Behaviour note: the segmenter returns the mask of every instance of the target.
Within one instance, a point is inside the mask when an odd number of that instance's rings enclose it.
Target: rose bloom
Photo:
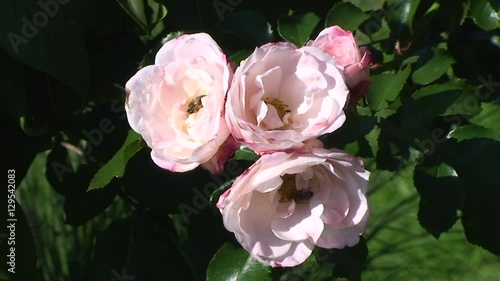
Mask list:
[[[235,235],[240,244],[258,260],[274,267],[286,267],[295,266],[305,261],[310,255],[315,246],[326,248],[339,248],[356,245],[365,229],[369,215],[369,205],[365,194],[370,173],[364,169],[360,160],[337,149],[312,148],[308,151],[300,151],[291,153],[279,152],[264,155],[251,167],[235,180],[234,184],[220,197],[217,205],[222,214],[225,227]]]
[[[309,41],[307,45],[317,47],[322,49],[334,58],[338,65],[342,66],[347,85],[351,91],[349,99],[349,104],[355,104],[366,92],[370,84],[369,81],[369,67],[372,61],[371,54],[367,48],[359,48],[352,33],[344,30],[338,26],[332,26],[321,31],[315,40]]]
[[[320,49],[313,47],[296,48],[293,44],[286,42],[270,43],[258,48],[245,60],[241,62],[234,75],[231,88],[228,92],[226,107],[226,118],[232,134],[237,141],[241,142],[258,153],[263,153],[301,147],[304,141],[332,132],[341,126],[345,120],[345,116],[342,110],[347,100],[348,91],[341,72],[336,66],[333,58]]]
[[[228,139],[229,133],[224,116],[224,103],[232,72],[221,49],[209,35],[204,33],[183,35],[164,44],[155,56],[155,64],[147,66],[139,70],[126,84],[127,97],[126,102],[126,110],[129,123],[133,130],[139,133],[152,150],[151,157],[156,164],[165,169],[176,172],[182,172],[194,169],[201,164],[207,163],[206,168],[213,172],[219,172],[222,168],[224,162],[237,147],[235,140]],[[227,138],[229,149],[223,145]]]

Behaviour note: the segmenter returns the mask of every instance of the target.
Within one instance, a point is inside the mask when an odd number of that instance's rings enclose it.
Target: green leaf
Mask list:
[[[411,97],[406,95],[402,96],[402,106],[399,108],[397,113],[389,117],[388,120],[400,131],[398,135],[403,136],[409,141],[413,141],[414,138],[421,139],[427,139],[432,136],[428,135],[431,133],[430,129],[433,125],[433,121],[440,115],[446,111],[458,98],[462,92],[461,90],[450,90],[419,98],[416,100]],[[445,130],[438,130],[442,135],[446,136]]]
[[[366,95],[368,103],[370,109],[374,111],[378,111],[388,106],[388,102],[395,100],[402,89],[412,69],[408,66],[402,71],[398,73],[394,74],[381,74],[373,76],[370,79],[372,83],[368,92]]]
[[[252,54],[253,50],[249,49],[241,49],[231,55],[230,54],[230,59],[238,65],[239,65],[241,61],[247,58]]]
[[[259,157],[254,151],[247,147],[245,147],[236,151],[234,156],[233,159],[238,160],[243,160],[254,161],[258,159]]]
[[[227,33],[239,35],[250,43],[256,46],[260,46],[273,40],[273,31],[271,26],[264,15],[258,11],[250,10],[242,10],[244,11],[232,12],[227,12],[221,27],[222,31]]]
[[[411,0],[410,10],[408,12],[408,24],[412,29],[413,31],[413,25],[414,17],[416,13],[418,8],[421,1],[422,0]]]
[[[153,46],[143,58],[141,62],[140,61],[139,69],[149,65],[151,65],[155,63],[155,59],[156,55],[161,48],[166,43],[183,35],[185,33],[181,31],[174,31],[172,32],[171,32],[166,35]],[[144,37],[148,37],[150,35],[148,35]]]
[[[17,60],[57,79],[72,89],[78,94],[74,97],[79,104],[84,100],[89,88],[89,68],[88,55],[85,47],[84,20],[82,12],[84,1],[72,1],[64,5],[55,4],[58,10],[51,16],[41,8],[36,0],[28,0],[24,1],[0,1],[0,47]]]
[[[468,121],[476,125],[481,126],[488,129],[493,129],[500,130],[500,105],[489,103],[482,103],[481,106],[482,110],[476,115],[470,118]]]
[[[376,126],[365,136],[365,137],[371,149],[372,155],[375,156],[377,155],[379,148],[378,140],[380,136],[381,131],[380,127]]]
[[[428,84],[436,80],[442,76],[451,66],[455,62],[453,58],[444,50],[440,48],[434,50],[433,57],[425,64],[413,73],[412,78],[415,83],[423,85]]]
[[[500,141],[500,130],[488,129],[483,127],[472,125],[466,125],[453,130],[450,134],[450,136],[458,140],[459,142],[465,140],[480,138],[485,138]]]
[[[386,5],[388,13],[386,17],[392,33],[392,37],[401,41],[402,45],[405,46],[407,45],[411,37],[411,32],[410,28],[412,24],[413,18],[419,4],[420,0],[387,0]]]
[[[484,139],[474,139],[462,141],[456,144],[452,143],[448,149],[446,154],[447,158],[447,163],[451,164],[461,178],[471,184],[471,191],[475,192],[489,192],[500,193],[500,188],[498,188],[498,155],[500,155],[500,142]],[[487,201],[495,203],[497,197],[489,197]],[[500,206],[496,203],[496,208],[500,210]],[[479,196],[484,194],[478,193]]]
[[[279,281],[300,280],[305,280],[306,277],[308,281],[309,280],[326,280],[327,278],[331,278],[331,267],[330,265],[326,271],[321,268],[314,254],[312,254],[301,264],[291,268],[285,272],[280,276]],[[314,250],[318,251],[317,249]]]
[[[450,164],[456,171],[460,178],[465,183],[466,189],[466,197],[461,219],[467,240],[473,244],[480,246],[497,255],[500,255],[500,230],[496,225],[491,223],[491,218],[500,217],[500,206],[497,201],[500,196],[498,165],[498,155],[500,155],[500,142],[486,139],[473,139],[471,140],[465,140],[455,144],[451,140],[446,152],[446,163]]]
[[[278,26],[277,28],[280,35],[286,40],[294,44],[299,47],[303,46],[308,40],[312,32],[318,23],[320,18],[315,14],[310,12],[303,15],[294,15],[288,16],[278,21]]]
[[[411,157],[409,143],[403,139],[408,138],[407,133],[403,131],[399,131],[397,127],[392,126],[391,122],[387,120],[383,120],[381,124],[381,133],[379,134],[377,146],[378,150],[376,155],[377,165],[377,169],[389,170],[393,171],[401,168],[408,160]]]
[[[475,86],[471,85],[465,85],[463,89],[458,97],[446,110],[442,115],[444,116],[459,115],[466,115],[471,116],[480,112],[481,111],[479,95],[480,87]]]
[[[420,224],[431,234],[438,239],[442,233],[448,231],[456,222],[459,218],[458,211],[463,208],[464,198],[464,187],[458,177],[454,176],[449,176],[437,177],[437,170],[430,172],[423,169],[416,169],[414,176],[414,184],[420,195],[420,199],[418,217]]]
[[[148,33],[153,30],[156,24],[162,20],[167,14],[167,10],[165,6],[153,0],[117,0],[122,7],[129,15],[140,27],[144,33]]]
[[[181,245],[189,241],[189,235],[186,224],[184,223],[183,218],[181,214],[169,214],[168,216],[172,223],[175,230],[176,237],[178,241]]]
[[[355,34],[355,38],[358,45],[368,45],[374,42],[380,41],[386,39],[390,38],[390,31],[389,27],[385,18],[383,18],[379,21],[373,17],[372,20],[368,20],[365,22],[366,24],[361,25]]]
[[[207,271],[207,281],[251,281],[258,280],[260,281],[271,280],[271,268],[268,266],[263,264],[251,257],[247,251],[240,247],[234,245],[227,241],[218,251],[210,262]]]
[[[225,191],[230,188],[236,178],[233,178],[221,184],[218,188],[214,190],[210,196],[210,204],[215,207],[221,194]]]
[[[353,4],[355,5],[362,10],[365,11],[375,10],[382,9],[383,6],[385,2],[385,0],[373,0],[369,1],[363,0],[344,0],[344,2],[348,2]]]
[[[143,147],[141,136],[133,131],[129,131],[128,135],[123,145],[113,157],[103,166],[99,170],[95,175],[92,180],[89,186],[88,191],[105,187],[114,177],[122,177],[124,173],[126,165],[129,159]]]
[[[361,9],[350,3],[343,2],[339,2],[332,7],[329,11],[325,23],[325,27],[337,25],[346,30],[353,31],[357,29],[359,25],[370,17],[370,16],[363,12]]]
[[[421,88],[413,93],[412,98],[417,99],[436,94],[447,91],[463,89],[465,86],[465,80],[459,80],[457,81],[451,81],[446,83],[440,84],[432,84],[428,86]]]
[[[361,236],[359,242],[351,247],[347,246],[341,249],[317,249],[314,253],[317,260],[321,262],[322,267],[328,265],[333,265],[335,281],[338,278],[346,278],[349,280],[361,280],[361,274],[363,270],[363,266],[366,260],[368,253],[365,237]],[[316,279],[319,280],[332,280],[330,279]]]
[[[364,137],[373,129],[376,124],[377,119],[371,116],[366,116],[360,115],[355,112],[349,110],[345,112],[346,116],[346,120],[343,126],[333,133],[322,136],[320,138],[323,142],[325,147],[329,148],[333,147],[341,149],[344,149],[346,145],[355,141],[365,141]]]
[[[486,30],[491,30],[500,27],[500,16],[499,12],[493,8],[488,0],[474,0],[470,2],[470,13],[475,22],[482,28]]]
[[[63,198],[53,190],[45,175],[52,159],[47,158],[47,152],[42,152],[37,155],[28,172],[22,181],[16,195],[23,207],[29,219],[36,227],[35,246],[37,250],[37,267],[48,280],[56,280],[60,278],[69,278],[70,270],[74,273],[74,268],[86,264],[93,251],[94,238],[92,233],[109,222],[109,217],[104,216],[80,227],[72,227],[66,224],[75,218],[68,212],[66,203],[82,213],[90,214],[90,209],[94,209],[99,215],[106,209],[108,213],[126,215],[125,210],[129,209],[122,200],[115,201],[125,208],[118,210],[108,205],[99,207],[101,199],[108,200],[103,192],[98,192],[96,200],[66,202],[63,210]],[[64,186],[69,193],[84,186],[83,195],[87,186],[86,180],[91,178],[82,178],[78,177]],[[28,259],[28,251],[23,250],[23,256],[21,260]],[[80,255],[75,255],[73,249],[80,249]],[[23,278],[20,280],[41,280],[43,279]],[[71,175],[64,173],[64,180]],[[16,229],[20,233],[24,233],[24,230]]]

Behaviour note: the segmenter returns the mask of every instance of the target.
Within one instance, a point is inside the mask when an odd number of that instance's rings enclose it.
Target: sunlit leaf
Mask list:
[[[451,81],[447,83],[441,84],[432,84],[428,86],[421,88],[413,93],[412,98],[417,99],[439,93],[452,90],[456,90],[463,89],[465,86],[465,82],[464,80],[461,80],[457,81]]]
[[[344,2],[349,2],[355,5],[364,11],[375,10],[381,9],[383,6],[385,2],[385,0],[374,0],[370,1],[362,0],[344,0]]]
[[[500,105],[496,104],[488,103],[482,103],[481,106],[482,110],[476,115],[470,118],[469,121],[474,124],[489,129],[493,129],[500,130]]]
[[[387,17],[393,38],[403,42],[400,44],[406,45],[408,41],[411,37],[411,32],[410,28],[412,25],[413,18],[419,4],[421,0],[387,0],[386,3],[388,13]]]
[[[450,134],[450,136],[456,139],[460,142],[460,141],[478,138],[485,138],[500,141],[500,130],[490,129],[478,126],[472,125],[466,125],[453,130]]]
[[[304,279],[313,280],[323,280],[326,278],[331,278],[331,272],[330,263],[322,268],[318,262],[314,254],[312,254],[301,264],[297,266],[291,268],[285,272],[281,275],[279,281],[298,280],[306,280]]]
[[[432,82],[436,80],[444,74],[451,66],[455,62],[453,58],[443,49],[438,48],[434,50],[433,57],[421,67],[416,70],[415,71],[412,76],[412,79],[415,83],[424,85]]]
[[[124,173],[126,165],[129,159],[143,147],[141,136],[133,131],[129,131],[128,135],[125,141],[123,146],[118,151],[104,166],[99,169],[90,183],[88,190],[91,190],[105,187],[114,177],[122,177]]]
[[[245,160],[254,161],[258,159],[259,157],[255,152],[247,147],[245,147],[236,151],[235,154],[234,159],[237,160]]]
[[[474,0],[470,2],[470,9],[471,15],[475,22],[481,27],[486,30],[491,30],[500,27],[500,15],[499,11],[493,8],[488,0]]]
[[[151,31],[159,21],[161,21],[167,14],[167,10],[165,6],[153,0],[117,0],[122,7],[130,16],[140,27],[145,34]]]
[[[339,2],[332,7],[329,11],[325,23],[326,27],[337,25],[346,30],[355,31],[359,25],[370,17],[360,9],[354,5],[350,3],[343,2]]]
[[[465,85],[461,93],[458,97],[446,110],[446,111],[441,114],[445,116],[458,115],[465,115],[470,116],[476,114],[481,111],[480,101],[478,93],[480,93],[480,89],[476,86],[469,85]],[[455,90],[450,91],[459,91],[459,89]],[[427,86],[432,88],[432,85]]]
[[[299,47],[305,44],[310,37],[310,35],[318,23],[319,21],[319,17],[311,12],[301,15],[294,15],[288,16],[278,21],[278,31],[281,36],[286,40],[294,44]]]
[[[396,74],[381,74],[372,76],[370,79],[372,83],[370,89],[366,95],[369,107],[373,110],[376,111],[380,110],[388,106],[388,102],[395,100],[399,93],[402,89],[411,71],[411,67],[407,67],[402,71]]]
[[[247,251],[242,248],[226,242],[214,256],[208,267],[207,274],[207,281],[231,281],[235,280],[242,281],[246,281],[263,280],[261,281],[271,280],[271,268],[261,263],[249,255]]]

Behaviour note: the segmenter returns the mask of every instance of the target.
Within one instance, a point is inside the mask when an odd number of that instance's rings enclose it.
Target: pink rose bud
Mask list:
[[[319,147],[312,147],[309,151],[288,153],[280,152],[264,155],[240,176],[236,179],[231,188],[220,196],[217,206],[222,214],[225,227],[234,234],[239,243],[257,260],[275,267],[288,267],[295,266],[303,262],[309,257],[315,246],[323,248],[340,248],[356,245],[365,229],[369,216],[369,203],[366,196],[366,192],[370,173],[363,166],[360,160],[342,151],[334,149],[329,150]]]
[[[225,56],[218,45],[208,34],[199,33],[190,35],[183,35],[164,44],[156,55],[155,64],[140,69],[126,84],[127,97],[126,106],[128,121],[133,130],[141,134],[148,146],[152,149],[151,156],[154,162],[159,166],[165,169],[176,172],[182,172],[194,169],[201,164],[212,160],[226,140],[230,134],[224,116],[224,103],[232,73]],[[216,164],[220,166],[221,157]]]
[[[261,154],[276,151],[284,151],[304,146],[304,141],[332,132],[340,127],[345,120],[343,109],[347,101],[348,90],[341,72],[337,67],[333,58],[319,48],[313,47],[296,48],[293,44],[286,42],[270,43],[256,49],[246,60],[242,61],[234,75],[231,87],[228,93],[226,105],[226,119],[231,132],[237,141],[242,142],[248,147]]]
[[[348,86],[351,92],[349,98],[349,105],[356,104],[359,100],[367,91],[370,84],[369,81],[369,68],[372,62],[371,54],[367,48],[359,48],[352,33],[344,30],[338,26],[333,26],[322,30],[315,40],[309,41],[307,45],[317,47],[322,49],[333,57],[338,65],[343,67],[343,72],[345,76],[347,86]]]

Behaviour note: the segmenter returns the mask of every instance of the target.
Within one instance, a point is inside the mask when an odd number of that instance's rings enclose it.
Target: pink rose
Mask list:
[[[342,110],[347,100],[348,91],[341,72],[335,65],[333,58],[320,49],[313,47],[305,47],[298,49],[292,44],[287,42],[270,43],[258,48],[245,60],[241,62],[234,75],[232,85],[228,93],[226,105],[226,118],[232,134],[237,141],[241,142],[258,153],[265,153],[299,147],[303,146],[304,141],[332,132],[341,126],[346,119]]]
[[[165,43],[156,55],[155,64],[140,69],[126,84],[127,97],[126,104],[126,110],[129,123],[133,130],[140,134],[152,150],[151,157],[158,166],[171,171],[180,172],[191,170],[203,163],[210,161],[220,162],[225,161],[231,152],[223,153],[217,153],[230,134],[224,118],[224,104],[226,94],[232,74],[227,62],[226,57],[217,44],[207,33],[184,35]],[[210,165],[216,168],[221,165]],[[211,159],[215,155],[217,159]]]
[[[230,189],[220,196],[217,206],[222,214],[225,227],[234,234],[243,247],[255,258],[274,267],[298,265],[307,259],[315,246],[326,248],[339,248],[356,245],[365,228],[369,215],[369,205],[365,194],[368,182],[369,172],[363,168],[362,161],[337,149],[328,150],[314,145],[307,151],[290,153],[280,152],[264,155],[239,177],[235,181]]]
[[[371,64],[371,54],[367,48],[358,48],[357,44],[352,33],[344,30],[338,26],[333,26],[322,30],[315,40],[308,42],[307,46],[314,46],[322,49],[333,57],[338,64],[344,68],[344,73],[347,85],[351,91],[349,99],[349,104],[354,104],[365,94],[368,89],[369,83],[369,67]]]

